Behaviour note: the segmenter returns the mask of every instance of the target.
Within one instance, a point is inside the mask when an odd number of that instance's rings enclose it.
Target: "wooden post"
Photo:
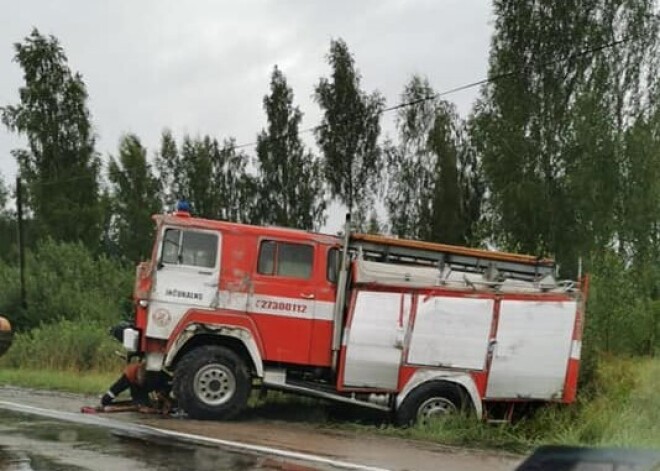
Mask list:
[[[23,198],[22,183],[18,175],[16,178],[16,195],[18,238],[19,264],[20,276],[20,287],[21,303],[23,308],[27,308],[26,295],[25,272],[25,250],[24,237],[23,214]]]

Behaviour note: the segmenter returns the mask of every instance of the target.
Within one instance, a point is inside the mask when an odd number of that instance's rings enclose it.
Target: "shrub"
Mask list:
[[[603,352],[628,355],[651,354],[660,349],[660,303],[654,299],[657,295],[655,291],[660,279],[656,272],[641,266],[628,266],[618,255],[607,252],[594,259],[591,264],[591,285],[588,302],[584,338],[584,353],[589,364],[589,356]]]
[[[26,266],[27,310],[20,305],[20,292],[17,268],[0,262],[0,281],[2,288],[0,292],[0,312],[10,319],[16,330],[23,331],[36,327],[43,323],[52,323],[61,320],[81,320],[98,323],[107,327],[115,324],[122,318],[122,306],[126,298],[131,296],[134,273],[132,269],[104,256],[94,257],[82,244],[57,243],[49,240],[40,244],[34,252],[28,253]]]
[[[121,345],[108,334],[106,326],[101,324],[97,321],[90,322],[63,320],[52,324],[44,324],[27,332],[18,333],[15,337],[13,344],[5,356],[0,359],[0,365],[12,368],[31,369],[109,372],[120,372],[123,361],[114,352],[121,349]]]

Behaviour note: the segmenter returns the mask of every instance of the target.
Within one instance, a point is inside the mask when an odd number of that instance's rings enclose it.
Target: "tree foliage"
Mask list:
[[[218,189],[214,184],[214,166],[219,150],[217,141],[208,136],[201,138],[193,138],[185,135],[180,147],[181,165],[178,186],[182,196],[192,203],[195,215],[207,218],[214,218],[218,214],[220,202],[217,195]]]
[[[478,170],[468,138],[466,124],[458,115],[450,103],[435,98],[436,94],[426,79],[414,75],[402,93],[400,102],[413,104],[402,108],[397,113],[398,144],[389,143],[386,147],[388,182],[385,201],[394,234],[403,237],[458,244],[471,240],[473,230],[480,215],[480,201],[483,191],[479,185]]]
[[[318,230],[325,220],[324,182],[320,164],[301,141],[298,132],[303,113],[293,105],[293,91],[289,86],[283,73],[275,66],[271,77],[270,94],[264,97],[263,105],[268,121],[267,128],[258,135],[256,151],[258,166],[257,180],[259,188],[258,220],[262,223],[309,230],[314,229]]]
[[[623,136],[645,102],[643,83],[655,69],[653,62],[657,39],[657,21],[653,13],[653,1],[612,2],[603,0],[585,0],[571,3],[499,0],[494,2],[496,18],[490,63],[490,76],[504,77],[485,86],[474,116],[474,138],[481,156],[490,192],[491,218],[500,242],[507,247],[531,253],[556,255],[568,273],[575,273],[577,256],[624,242],[620,229],[623,221],[621,209],[629,204],[622,199],[626,160]],[[614,46],[604,47],[622,39],[626,40]]]
[[[0,291],[0,311],[9,316],[14,327],[20,331],[65,319],[88,323],[97,322],[107,326],[115,325],[121,318],[120,306],[125,299],[129,299],[133,282],[134,270],[104,255],[96,256],[80,243],[61,243],[46,239],[40,241],[35,248],[28,251],[26,257],[27,310],[21,307],[19,279],[17,265],[0,261],[0,282],[4,288]]]
[[[433,127],[429,135],[429,147],[435,156],[432,210],[429,227],[430,231],[426,238],[452,244],[465,243],[467,228],[463,217],[462,202],[458,170],[461,147],[461,131],[463,126],[456,113],[453,106],[445,102],[440,103],[436,111]]]
[[[497,78],[484,88],[471,122],[472,140],[481,158],[489,194],[488,215],[493,241],[500,246],[530,253],[555,255],[566,277],[576,276],[579,256],[584,256],[586,269],[594,275],[585,342],[589,349],[631,353],[652,352],[660,346],[658,340],[660,287],[658,229],[660,218],[660,156],[657,152],[659,131],[657,89],[658,20],[655,1],[637,0],[614,2],[603,0],[555,2],[495,0],[496,20],[490,60],[490,75]]]
[[[315,98],[323,112],[323,119],[316,133],[318,144],[323,153],[325,176],[332,194],[348,207],[349,212],[355,212],[354,221],[359,225],[364,223],[372,205],[381,170],[381,156],[378,140],[380,132],[380,113],[383,108],[384,100],[378,92],[368,94],[360,88],[361,76],[355,66],[354,59],[344,41],[339,39],[331,42],[328,62],[332,69],[331,78],[321,78],[315,90]]]
[[[245,153],[237,149],[235,139],[231,138],[224,140],[218,152],[214,170],[214,181],[217,188],[220,205],[217,217],[220,219],[234,222],[257,223],[255,212],[258,207],[256,200],[258,196],[257,183],[256,178],[248,172],[247,164],[250,159]]]
[[[434,125],[438,100],[428,98],[436,95],[428,81],[415,75],[406,86],[399,101],[406,103],[417,102],[414,105],[400,109],[397,113],[397,122],[398,140],[396,144],[389,142],[386,146],[388,184],[385,201],[393,233],[399,237],[423,239],[431,232],[435,185],[436,156],[430,147],[430,135]]]
[[[416,76],[405,86],[396,118],[396,135],[380,148],[379,139],[384,100],[378,92],[365,93],[353,56],[343,40],[332,41],[327,59],[332,72],[316,84],[314,98],[322,110],[322,124],[314,129],[322,158],[318,161],[300,139],[301,111],[293,102],[294,94],[280,70],[275,68],[263,103],[268,125],[257,136],[256,160],[237,148],[234,139],[183,136],[178,143],[170,131],[164,131],[152,168],[137,135],[123,138],[117,157],[108,159],[108,186],[100,189],[100,160],[96,153],[85,86],[80,75],[71,71],[59,41],[35,31],[16,47],[16,59],[25,74],[18,104],[0,108],[3,124],[27,138],[28,148],[14,152],[27,187],[28,205],[27,217],[28,239],[28,309],[20,309],[15,243],[15,221],[6,184],[0,179],[0,231],[5,249],[0,259],[0,311],[15,313],[16,324],[24,330],[59,318],[110,323],[118,314],[119,298],[130,290],[130,272],[97,250],[100,232],[104,231],[106,252],[138,261],[151,247],[151,213],[161,208],[172,209],[177,198],[190,200],[195,216],[241,222],[319,229],[325,219],[324,187],[351,211],[357,228],[373,233],[392,232],[395,236],[460,244],[477,244],[558,258],[564,278],[577,275],[580,254],[593,278],[585,335],[585,351],[603,350],[631,354],[660,352],[660,81],[658,77],[658,22],[656,0],[545,2],[538,0],[494,0],[495,28],[490,55],[490,78],[466,120],[449,101],[439,100],[427,80]],[[384,201],[377,201],[383,177],[387,184]],[[388,218],[378,214],[383,202]]]
[[[19,89],[20,103],[1,108],[2,121],[11,130],[27,136],[28,148],[14,151],[19,164],[21,176],[27,182],[29,206],[33,213],[39,232],[61,241],[83,241],[88,247],[97,248],[100,238],[100,214],[98,201],[100,162],[94,150],[94,138],[87,104],[87,91],[80,74],[72,72],[63,49],[56,38],[44,36],[36,28],[23,42],[15,44],[15,60],[23,70],[25,84]]]
[[[2,174],[0,172],[0,213],[4,212],[9,198],[9,191],[6,184]]]
[[[256,192],[257,188],[253,177],[247,173],[248,156],[236,150],[234,139],[226,139],[221,146],[217,140],[209,136],[194,138],[185,135],[179,147],[169,130],[162,134],[160,150],[156,155],[155,162],[163,203],[166,208],[173,208],[177,200],[185,199],[192,204],[194,214],[200,217],[212,218],[240,222],[249,222],[255,219]]]
[[[135,262],[148,258],[153,241],[154,225],[150,217],[160,211],[159,188],[158,180],[154,176],[147,158],[147,151],[142,145],[137,136],[130,134],[123,137],[120,143],[118,160],[111,157],[108,168],[108,176],[112,186],[111,204],[114,217],[113,226],[113,233],[121,254],[130,261]]]
[[[10,193],[9,189],[5,182],[2,174],[0,172],[0,246],[4,248],[0,253],[0,259],[10,260],[16,257],[16,244],[17,234],[15,220],[14,216],[8,208]]]
[[[160,150],[156,153],[154,164],[159,181],[162,208],[172,209],[179,195],[179,185],[181,169],[181,163],[176,141],[171,132],[166,129],[161,135]]]

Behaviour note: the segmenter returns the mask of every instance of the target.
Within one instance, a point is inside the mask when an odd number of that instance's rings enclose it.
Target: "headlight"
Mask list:
[[[140,299],[138,302],[138,305],[143,308],[147,308],[149,304],[148,300],[144,299]]]
[[[139,331],[131,328],[128,328],[123,330],[123,345],[125,349],[129,352],[136,352],[138,349]]]

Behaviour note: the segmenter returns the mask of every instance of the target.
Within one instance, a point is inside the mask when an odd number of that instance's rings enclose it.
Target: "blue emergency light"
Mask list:
[[[191,207],[189,203],[184,199],[177,201],[176,207],[176,211],[179,212],[189,212],[191,211]]]

